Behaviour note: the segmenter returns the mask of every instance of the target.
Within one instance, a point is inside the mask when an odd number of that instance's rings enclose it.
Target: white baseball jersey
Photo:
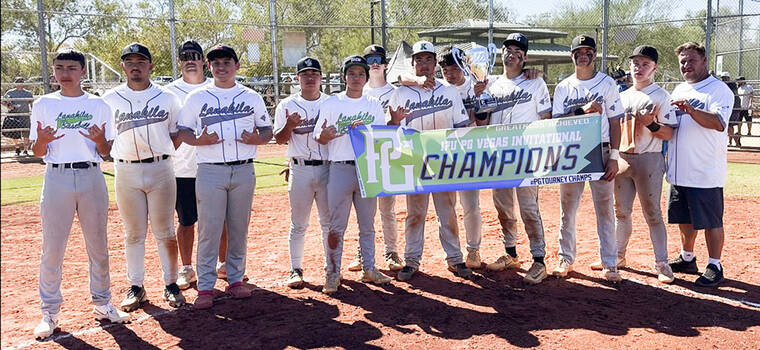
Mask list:
[[[670,94],[654,82],[640,91],[635,89],[635,87],[631,87],[620,94],[621,102],[624,109],[624,116],[621,122],[621,135],[620,152],[635,153],[662,152],[662,140],[653,136],[651,131],[643,125],[637,128],[634,116],[643,111],[652,112],[656,106],[659,110],[655,120],[662,124],[672,126],[676,124],[675,113],[675,109],[670,103]]]
[[[102,158],[97,151],[95,142],[81,135],[80,131],[87,134],[90,127],[96,125],[101,128],[105,122],[105,139],[112,141],[114,137],[113,122],[110,108],[102,98],[86,93],[78,97],[64,97],[59,91],[42,96],[34,102],[30,117],[31,125],[29,139],[33,141],[37,140],[37,122],[41,122],[42,128],[50,127],[56,130],[56,136],[64,135],[63,137],[47,144],[47,152],[43,159],[45,163],[67,163],[87,161],[92,162],[101,162]]]
[[[518,76],[511,79],[503,75],[497,77],[493,77],[489,83],[486,91],[492,98],[496,100],[497,106],[491,113],[490,124],[495,125],[503,124],[524,123],[540,120],[540,115],[544,113],[551,113],[552,108],[550,99],[548,89],[543,79],[527,79],[523,73]]]
[[[465,109],[460,95],[455,87],[443,85],[437,80],[435,86],[432,90],[426,90],[419,87],[402,86],[395,90],[389,102],[389,106],[393,108],[403,107],[409,116],[401,121],[400,125],[422,131],[427,130],[442,129],[467,126],[471,121]]]
[[[263,129],[272,129],[272,124],[263,99],[257,92],[238,84],[230,88],[222,88],[209,84],[193,91],[187,97],[181,113],[179,127],[193,130],[198,137],[206,127],[209,134],[216,133],[222,143],[211,145],[197,146],[196,163],[214,163],[229,162],[256,158],[256,145],[251,145],[236,141],[244,131],[252,132],[254,128]]]
[[[727,127],[734,103],[734,96],[731,90],[722,81],[710,76],[702,81],[692,84],[685,82],[678,85],[671,94],[671,100],[687,100],[691,106],[697,109],[717,114],[720,118],[724,131],[719,131],[705,128],[700,125],[689,115],[684,113],[679,110],[675,112],[677,124],[668,148],[668,160],[667,179],[670,184],[687,187],[708,188],[724,187],[727,167],[727,146],[728,142]]]
[[[392,95],[395,90],[394,86],[388,83],[382,87],[374,88],[370,87],[369,83],[366,83],[363,89],[363,95],[370,97],[374,97],[378,99],[381,103],[385,113],[389,113],[388,112],[388,104]],[[387,117],[389,121],[389,115],[387,114]]]
[[[602,142],[609,142],[609,119],[614,119],[621,118],[624,114],[619,95],[619,91],[614,79],[603,73],[597,72],[595,76],[588,80],[579,80],[574,74],[560,82],[555,89],[552,113],[553,118],[568,114],[572,115],[575,110],[592,101],[598,102],[602,107],[602,127],[601,132],[602,138]]]
[[[152,84],[145,90],[137,91],[130,89],[125,83],[108,91],[103,97],[111,108],[114,118],[115,137],[111,152],[111,156],[115,159],[130,160],[137,160],[166,155],[174,155],[174,145],[170,136],[177,133],[177,119],[181,104],[177,96],[159,87]]]
[[[327,146],[317,143],[312,135],[317,120],[320,115],[320,108],[322,103],[330,97],[321,92],[319,98],[313,101],[304,99],[301,94],[292,95],[282,100],[276,108],[275,113],[274,127],[275,133],[280,131],[285,127],[287,120],[286,110],[289,114],[298,113],[301,117],[301,123],[293,129],[288,144],[287,153],[287,157],[311,160],[328,160],[328,154]]]
[[[359,120],[363,121],[365,125],[385,125],[385,119],[382,104],[377,98],[364,96],[357,98],[349,98],[344,91],[328,98],[322,104],[319,117],[314,128],[313,133],[314,138],[318,139],[322,131],[326,120],[326,127],[335,126],[337,130],[338,137],[327,143],[329,159],[331,161],[339,161],[356,160],[350,138],[347,134],[349,127],[354,121]]]
[[[188,178],[195,178],[197,173],[196,148],[183,142],[176,150],[174,156],[174,165],[175,177]],[[165,86],[166,89],[178,96],[179,100],[183,103],[189,93],[198,88],[214,82],[213,79],[206,78],[205,81],[199,84],[189,84],[181,78]]]

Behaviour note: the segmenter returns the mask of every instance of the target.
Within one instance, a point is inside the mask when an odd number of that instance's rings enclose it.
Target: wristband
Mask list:
[[[610,149],[609,154],[609,159],[612,160],[618,160],[620,157],[619,150],[617,149]]]
[[[653,122],[646,126],[646,128],[653,132],[653,133],[658,131],[661,127],[660,125],[653,121]]]

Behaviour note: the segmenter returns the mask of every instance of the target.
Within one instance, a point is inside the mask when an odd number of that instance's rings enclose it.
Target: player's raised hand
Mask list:
[[[485,90],[487,86],[488,82],[487,78],[485,81],[476,83],[473,88],[475,96],[480,96]]]
[[[400,106],[395,109],[395,110],[390,106],[388,106],[389,112],[391,116],[391,121],[387,124],[392,125],[400,125],[400,122],[409,116],[410,114],[406,113],[406,112],[404,108]]]
[[[57,130],[49,126],[42,128],[42,124],[39,120],[37,123],[37,142],[48,143],[54,141],[63,137],[66,134],[63,134],[56,136]]]
[[[355,120],[350,124],[349,128],[352,129],[353,129],[359,126],[359,125],[363,125],[365,124],[364,121],[360,120]]]
[[[208,126],[205,126],[200,136],[196,137],[196,145],[202,146],[207,145],[211,145],[218,144],[223,142],[223,140],[219,139],[216,132],[208,133]]]
[[[236,138],[236,141],[242,143],[252,145],[259,145],[264,143],[261,138],[257,128],[254,125],[253,132],[248,132],[247,130],[243,130],[240,138]]]
[[[105,142],[105,122],[99,127],[96,123],[88,128],[88,133],[86,134],[80,130],[79,132],[80,134],[96,143]]]
[[[431,76],[427,76],[429,77],[420,77],[425,79],[422,82],[420,86],[424,89],[427,90],[433,90],[435,87],[435,78]]]
[[[302,120],[302,117],[297,113],[299,112],[295,112],[291,115],[287,109],[286,110],[286,125],[289,127],[294,127],[300,124]]]
[[[596,101],[591,101],[582,107],[583,111],[587,114],[592,113],[597,113],[602,114],[603,112],[602,106]]]
[[[649,125],[656,120],[656,118],[659,112],[659,106],[655,106],[653,110],[650,113],[647,109],[643,109],[637,112],[635,116],[636,122],[643,126]]]
[[[330,141],[338,137],[337,130],[335,126],[333,125],[327,126],[327,120],[324,120],[324,122],[322,126],[322,130],[320,134],[319,139],[325,144]]]
[[[685,113],[691,115],[694,111],[694,107],[689,104],[688,101],[684,100],[677,100],[670,103],[680,110]]]

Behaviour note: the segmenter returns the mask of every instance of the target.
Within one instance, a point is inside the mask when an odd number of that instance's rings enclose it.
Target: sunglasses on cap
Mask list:
[[[373,56],[375,55],[366,57],[367,64],[369,65],[376,64],[383,64],[383,57],[379,56]]]
[[[180,61],[189,61],[202,60],[203,56],[202,54],[196,51],[184,51],[186,52],[182,52],[179,56]]]

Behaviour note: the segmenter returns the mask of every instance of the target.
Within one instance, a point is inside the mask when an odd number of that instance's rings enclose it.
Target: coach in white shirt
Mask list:
[[[672,271],[697,274],[698,269],[694,252],[694,246],[698,230],[705,230],[705,234],[709,258],[706,270],[695,282],[697,286],[717,286],[723,279],[723,271],[720,261],[724,239],[723,220],[723,188],[725,184],[727,161],[727,129],[734,102],[734,95],[726,85],[709,74],[704,47],[694,42],[689,42],[681,45],[675,50],[685,82],[677,86],[670,96],[678,109],[676,113],[677,127],[669,144],[667,178],[671,186],[668,213],[668,223],[679,224],[682,240],[682,250],[680,255],[670,263]]]

